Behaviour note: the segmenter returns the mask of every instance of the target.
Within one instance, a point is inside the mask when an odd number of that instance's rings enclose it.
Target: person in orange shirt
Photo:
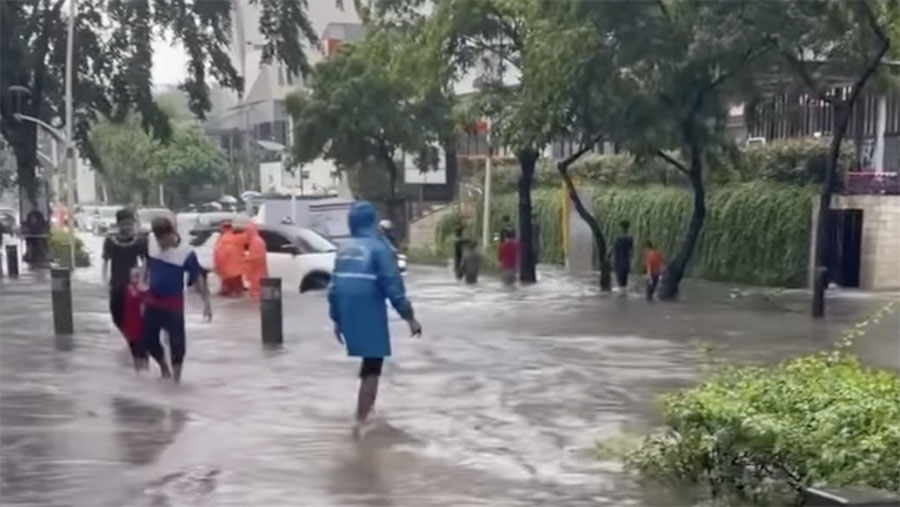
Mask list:
[[[266,246],[264,241],[260,235],[257,227],[255,223],[251,222],[246,226],[247,244],[247,254],[243,261],[243,273],[249,285],[250,296],[255,299],[259,299],[261,288],[261,281],[267,274]]]
[[[234,230],[232,223],[227,222],[222,225],[220,235],[214,250],[214,261],[215,271],[221,281],[220,295],[227,296],[240,296],[244,289],[242,277],[242,266],[247,239],[245,235]]]
[[[645,262],[645,268],[647,276],[647,281],[646,296],[648,301],[653,299],[662,272],[663,258],[660,252],[656,249],[651,241],[647,239],[646,243]]]

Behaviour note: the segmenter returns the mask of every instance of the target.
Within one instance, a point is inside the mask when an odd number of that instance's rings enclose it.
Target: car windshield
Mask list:
[[[104,208],[99,211],[102,218],[115,218],[118,208]]]
[[[297,239],[301,242],[313,252],[317,253],[332,252],[337,250],[336,246],[328,240],[319,234],[309,229],[297,229]]]

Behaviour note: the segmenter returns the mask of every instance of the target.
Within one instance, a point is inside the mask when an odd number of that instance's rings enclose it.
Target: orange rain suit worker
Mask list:
[[[221,281],[220,294],[224,296],[235,295],[240,295],[244,289],[242,277],[242,266],[247,239],[245,234],[239,233],[234,230],[231,223],[225,223],[222,227],[221,235],[214,249],[214,261],[215,271]]]
[[[259,234],[256,224],[251,222],[246,228],[247,242],[247,253],[243,263],[243,272],[249,286],[250,296],[256,299],[260,297],[261,279],[267,276],[266,248],[265,243]]]

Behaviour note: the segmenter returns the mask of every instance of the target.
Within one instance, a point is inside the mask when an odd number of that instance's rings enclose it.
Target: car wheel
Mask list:
[[[314,272],[306,276],[301,282],[299,289],[300,293],[315,290],[323,290],[327,288],[331,278],[329,274],[321,272]]]

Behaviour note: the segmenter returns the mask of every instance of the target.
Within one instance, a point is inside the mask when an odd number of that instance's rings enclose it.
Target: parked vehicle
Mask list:
[[[313,290],[320,290],[326,288],[330,282],[335,260],[336,246],[319,234],[309,229],[290,225],[275,225],[259,224],[259,232],[266,245],[269,276],[282,278],[282,288],[297,287],[301,293]],[[213,252],[219,237],[219,228],[212,226],[194,229],[191,233],[191,245],[195,248],[201,267],[208,271],[214,271]]]
[[[95,205],[80,205],[75,208],[75,212],[73,216],[75,222],[75,226],[78,231],[88,232],[92,231],[92,225],[94,214],[99,208],[101,206]]]
[[[121,206],[99,206],[95,211],[91,220],[91,231],[96,235],[106,235],[115,231],[116,223],[116,214],[119,209],[121,209]]]
[[[170,210],[166,208],[142,208],[137,210],[138,230],[143,233],[149,233],[151,228],[152,221],[156,218],[162,216],[167,218],[177,227],[175,214]]]

